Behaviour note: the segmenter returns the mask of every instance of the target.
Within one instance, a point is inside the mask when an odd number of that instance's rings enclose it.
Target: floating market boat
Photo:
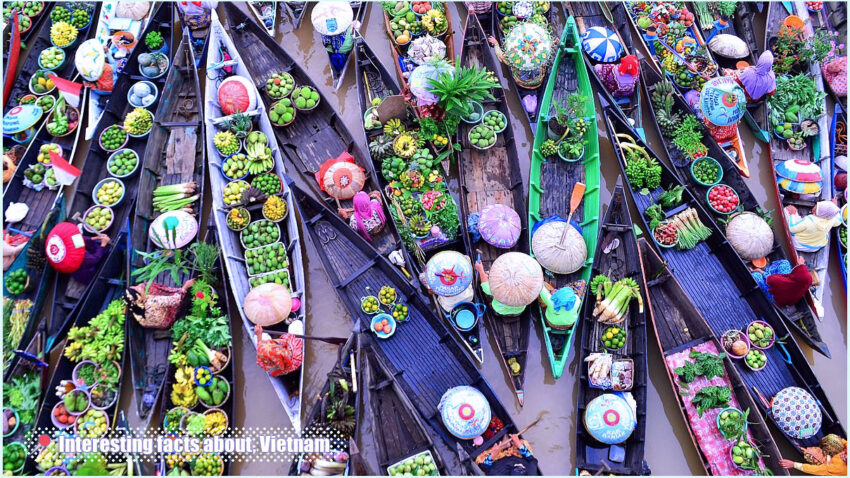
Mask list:
[[[327,374],[327,379],[319,394],[314,398],[308,398],[312,403],[305,425],[303,438],[318,437],[330,438],[333,459],[329,459],[327,455],[314,456],[310,454],[299,454],[291,463],[288,475],[295,476],[303,474],[312,475],[349,475],[350,459],[350,444],[361,421],[363,400],[361,396],[365,387],[363,375],[363,358],[361,346],[361,334],[357,325],[347,341],[339,346],[337,353],[337,360],[333,367]]]
[[[644,307],[645,287],[640,284],[642,275],[641,257],[622,185],[618,182],[601,225],[593,266],[593,283],[599,283],[595,302],[589,299],[595,295],[589,290],[581,319],[581,345],[577,352],[579,363],[579,377],[577,417],[583,417],[583,424],[576,426],[577,469],[593,473],[601,471],[627,475],[649,475],[649,468],[644,458],[646,445],[648,368],[647,363],[647,319]],[[620,417],[620,424],[612,426],[597,426],[602,420],[595,421],[602,411],[600,405],[607,402],[612,406],[627,404],[626,413]],[[616,295],[618,290],[629,290],[629,296]],[[626,298],[625,303],[617,303],[615,297]],[[616,397],[611,393],[623,393],[624,397]],[[610,286],[609,292],[602,292]]]
[[[178,5],[177,11],[183,29],[189,31],[195,60],[196,67],[200,67],[205,64],[205,60],[209,41],[210,25],[200,26],[193,29],[188,24],[186,17],[186,13]],[[199,7],[192,5],[193,8],[203,8],[203,5]]]
[[[274,37],[277,23],[277,16],[278,2],[275,0],[270,1],[250,1],[246,2],[249,8],[259,24],[263,27],[270,36]],[[284,4],[288,4],[290,2],[284,2]],[[284,8],[289,8],[288,6]]]
[[[158,31],[171,27],[165,22],[174,18],[168,14],[169,7],[160,5],[150,6],[145,2],[139,2],[135,5],[120,2],[116,0],[103,1],[95,29],[95,38],[107,49],[108,61],[114,65],[120,74],[137,44],[141,49],[148,50],[144,42],[144,38],[149,31]],[[88,124],[86,130],[86,140],[92,139],[105,109],[112,95],[103,95],[90,89],[88,100]],[[149,30],[147,27],[149,22],[152,18],[155,23]],[[123,44],[119,47],[116,42],[120,40]],[[118,16],[128,14],[133,16]]]
[[[794,0],[793,4],[799,13],[805,9],[813,31],[821,29],[834,32],[838,34],[838,42],[841,42],[847,38],[846,16],[847,14],[846,9],[842,3],[838,2],[822,2],[821,8],[809,8],[815,6],[808,4],[811,2],[799,1]],[[826,87],[826,91],[832,96],[834,102],[846,107],[847,103],[846,93],[843,97],[839,95],[830,87]],[[846,49],[843,56],[827,56],[828,62],[820,62],[821,74],[827,67],[829,62],[846,62]],[[790,4],[793,2],[783,2],[783,5]],[[811,37],[806,38],[811,42]],[[801,17],[804,15],[797,13]]]
[[[374,343],[374,349],[404,392],[412,400],[417,411],[433,429],[438,430],[450,447],[458,443],[471,457],[476,457],[504,438],[509,433],[518,433],[517,427],[489,385],[447,329],[443,321],[430,310],[425,300],[393,265],[331,210],[303,192],[292,184],[303,226],[316,246],[325,269],[335,290],[347,308],[354,314],[353,320],[373,332],[376,323],[383,323],[381,316],[364,313],[365,307],[371,300],[363,295],[375,293],[385,287],[392,288],[395,294],[395,302],[407,305],[409,309],[408,320],[394,323],[388,338],[383,332]],[[447,430],[436,406],[447,390],[460,386],[469,386],[481,393],[489,404],[492,417],[498,418],[502,425],[493,430],[493,435],[480,446],[475,446],[471,439],[458,439]]]
[[[831,175],[834,191],[840,207],[845,207],[847,203],[847,127],[846,114],[837,102],[834,106],[834,110],[831,128]],[[847,283],[847,220],[843,218],[843,224],[836,231],[836,241],[839,260],[845,287]]]
[[[242,55],[251,53],[244,49],[238,51],[213,10],[209,52],[207,56],[204,117],[206,122],[207,150],[211,168],[210,181],[212,201],[211,213],[216,223],[218,238],[232,295],[239,304],[243,304],[250,290],[258,285],[273,282],[286,286],[291,296],[292,311],[284,321],[265,327],[267,331],[280,333],[289,330],[301,335],[306,328],[305,282],[300,239],[290,190],[283,179],[285,174],[281,152],[274,140],[274,133],[258,91],[254,88],[248,66]],[[250,118],[252,129],[265,135],[273,165],[268,169],[272,175],[254,174],[253,189],[243,190],[248,183],[247,169],[239,173],[244,179],[227,177],[224,172],[229,156],[223,155],[217,147],[216,135],[223,134],[220,138],[228,138],[227,132],[238,126],[239,114],[227,115],[219,100],[224,82],[234,85],[236,92],[240,91],[239,84],[246,90],[240,95],[233,95],[234,100],[250,102],[244,113]],[[294,428],[301,431],[301,392],[303,385],[303,366],[299,366],[295,371],[275,377],[269,376],[270,381]],[[249,244],[269,249],[273,247],[285,249],[285,258],[276,253],[277,263],[273,270],[251,266],[244,260]],[[245,331],[256,347],[258,339],[253,330],[254,326],[243,306],[238,309]],[[277,237],[248,238],[240,231],[255,227],[277,232]],[[280,181],[277,192],[266,197],[264,191],[271,192],[270,188],[260,183],[277,184],[271,176],[276,176]],[[255,24],[243,16],[238,20],[229,11],[229,18],[234,24],[247,23],[257,28]],[[266,212],[279,214],[268,216],[275,221],[265,220]],[[240,193],[233,190],[240,181],[246,183],[239,186]],[[256,177],[263,176],[267,178],[257,183]],[[234,154],[243,154],[239,145]],[[228,191],[228,202],[223,196]],[[258,30],[266,38],[271,38]]]
[[[569,216],[578,225],[587,250],[586,260],[570,273],[556,273],[547,279],[555,289],[573,285],[579,288],[579,301],[585,296],[583,290],[589,282],[597,239],[600,195],[600,162],[594,96],[585,62],[582,57],[580,37],[574,19],[568,19],[561,40],[561,45],[552,67],[552,72],[541,103],[541,113],[535,137],[529,176],[529,213],[528,222],[531,226],[533,239],[535,229],[549,222],[560,223]],[[548,324],[541,309],[541,319],[548,358],[554,377],[560,377],[566,365],[576,327],[564,324]],[[586,131],[579,136],[580,128],[573,128],[574,140],[585,145],[581,158],[567,161],[560,158],[559,143],[554,143],[565,133],[550,135],[549,130],[558,127],[559,115],[561,121],[583,123]],[[572,208],[568,198],[580,183],[586,186],[578,204]],[[568,104],[573,97],[573,114],[561,115],[555,105]]]
[[[827,433],[844,434],[843,427],[807,360],[795,342],[788,339],[790,333],[765,295],[757,291],[759,287],[732,247],[719,231],[713,220],[687,188],[682,191],[682,198],[678,205],[666,207],[655,206],[664,191],[660,184],[677,184],[674,174],[656,159],[657,155],[637,137],[636,133],[605,103],[603,107],[609,137],[614,147],[621,170],[628,180],[630,193],[640,215],[645,230],[650,232],[662,256],[716,336],[721,338],[728,332],[745,334],[762,348],[753,347],[745,358],[734,363],[749,390],[757,397],[762,415],[783,430],[783,416],[779,406],[770,407],[771,400],[776,406],[792,395],[800,396],[803,403],[810,404],[822,418],[819,424],[815,418],[803,433],[787,432],[786,438],[794,445],[810,446]],[[645,187],[649,194],[637,194],[633,190]],[[795,414],[788,421],[803,419]],[[633,164],[627,168],[623,159]],[[647,177],[651,184],[642,184]]]
[[[285,1],[281,2],[282,6],[287,9],[293,25],[293,29],[298,29],[306,13],[307,7],[307,2],[297,1]]]
[[[353,25],[342,29],[338,19],[334,15],[333,10],[339,7],[333,1],[314,5],[311,15],[314,29],[317,29],[316,22],[330,24],[335,24],[337,36],[328,35],[328,40],[332,46],[325,45],[326,49],[333,49],[336,42],[341,42],[336,52],[328,50],[333,89],[338,90],[343,82],[351,57],[351,52],[359,36],[358,31]],[[362,25],[368,5],[360,1],[350,1],[349,4],[353,13],[352,21]],[[318,14],[316,10],[320,5],[327,14],[317,18]],[[325,32],[319,31],[324,40]],[[320,28],[327,28],[325,25]]]
[[[3,62],[6,72],[4,77],[3,98],[4,110],[9,100],[12,87],[15,83],[19,73],[18,67],[21,51],[26,48],[30,37],[35,34],[42,34],[42,25],[48,23],[44,20],[48,18],[53,5],[45,2],[38,2],[42,6],[41,10],[36,16],[32,17],[16,9],[8,19],[4,19],[3,28],[3,39],[4,43],[3,54]],[[8,37],[8,43],[5,42]]]
[[[536,134],[539,117],[544,111],[543,104],[546,89],[551,77],[551,73],[554,69],[554,63],[551,67],[544,64],[543,68],[549,68],[544,73],[542,78],[535,88],[529,83],[520,85],[508,66],[504,68],[509,72],[505,76],[511,85],[521,105],[532,134]],[[490,16],[491,22],[489,26],[491,34],[494,34],[498,44],[504,47],[507,34],[513,26],[527,20],[520,20],[513,13],[512,7],[516,2],[497,2],[494,9],[496,14]],[[556,3],[546,2],[533,2],[534,8],[533,16],[528,19],[529,22],[544,25],[552,40],[561,32],[561,26],[556,15],[552,11],[552,7]],[[552,53],[548,53],[550,58]]]
[[[614,52],[621,50],[615,57],[609,56],[607,51],[600,55],[596,47],[590,54],[582,43],[581,47],[587,68],[597,87],[611,104],[616,105],[618,109],[630,122],[643,138],[643,132],[641,114],[640,75],[635,79],[638,84],[632,85],[632,94],[626,95],[609,90],[601,75],[605,75],[607,82],[616,81],[615,85],[619,85],[619,76],[615,69],[625,69],[629,66],[620,61],[627,56],[636,54],[631,31],[628,27],[629,17],[624,3],[588,2],[565,3],[565,8],[574,19],[581,38],[589,34],[594,36],[599,35],[606,49],[611,45]],[[634,73],[628,73],[623,77],[623,81],[633,81]],[[625,84],[624,89],[631,85]],[[612,95],[617,94],[617,99]]]
[[[369,151],[375,170],[381,169],[379,180],[392,220],[399,231],[407,253],[412,260],[410,273],[418,277],[420,272],[426,274],[427,265],[432,258],[444,251],[453,251],[469,258],[471,267],[471,256],[460,234],[459,210],[457,204],[459,194],[456,168],[438,160],[446,146],[438,148],[433,138],[430,145],[417,149],[409,159],[401,158],[394,149],[395,138],[406,136],[400,129],[404,128],[415,134],[419,128],[418,119],[411,108],[404,106],[404,110],[383,124],[377,121],[377,110],[386,98],[400,95],[400,88],[389,72],[385,69],[364,39],[360,38],[354,48],[355,73],[359,99]],[[470,324],[459,324],[452,313],[461,295],[465,296],[462,291],[458,296],[440,298],[433,293],[433,304],[438,315],[445,315],[457,336],[480,364],[484,359],[477,308],[474,303],[474,293],[457,310],[475,309],[475,317]],[[405,179],[420,176],[427,178],[420,187],[405,186]],[[441,203],[442,209],[433,208],[426,213],[425,204]],[[429,230],[436,225],[441,232],[435,235]],[[443,257],[454,257],[450,252]],[[415,170],[421,174],[410,173]]]
[[[819,64],[798,64],[792,66],[791,75],[777,76],[777,90],[768,101],[768,110],[773,132],[770,143],[770,154],[776,202],[781,206],[782,227],[786,249],[790,251],[792,266],[801,257],[812,275],[812,284],[807,295],[808,303],[818,317],[824,317],[823,296],[828,270],[830,248],[828,242],[821,248],[808,251],[797,250],[788,221],[796,223],[812,213],[817,202],[833,199],[833,185],[829,178],[830,173],[829,154],[829,120],[826,114],[825,94]],[[773,45],[777,40],[787,19],[799,36],[805,34],[794,25],[808,25],[805,29],[807,37],[812,38],[811,23],[806,23],[808,13],[804,6],[798,10],[799,17],[789,16],[780,3],[771,3],[768,8],[766,29],[765,45]],[[791,127],[790,138],[780,136],[779,127]],[[791,217],[785,209],[790,206],[796,207],[796,214]],[[798,121],[789,122],[792,117]]]
[[[667,267],[666,263],[650,246],[645,237],[638,240],[644,272],[642,286],[647,298],[647,306],[673,394],[676,398],[682,417],[688,428],[690,439],[699,455],[700,462],[706,475],[730,475],[739,473],[732,461],[716,453],[716,444],[727,442],[728,438],[719,430],[717,417],[722,411],[709,410],[702,418],[697,411],[694,396],[698,391],[693,383],[687,387],[679,382],[676,372],[679,366],[689,359],[692,352],[718,355],[726,350],[709,327],[688,295]],[[747,386],[728,354],[722,362],[722,386],[731,390],[729,406],[747,413],[745,432],[748,440],[758,445],[762,460],[759,466],[769,468],[773,473],[787,475],[788,471],[778,465],[781,455],[766,423],[756,412],[758,408],[755,401],[750,397]],[[716,377],[708,381],[708,377],[699,379],[701,388],[718,381]],[[732,428],[729,438],[741,433],[740,428]]]
[[[147,81],[154,85],[159,93],[153,103],[148,105],[148,110],[141,108],[130,116],[131,122],[140,132],[147,127],[149,132],[131,136],[126,128],[128,115],[136,109],[127,101],[109,102],[95,133],[99,143],[91,146],[81,167],[89,172],[78,177],[74,195],[68,199],[68,219],[82,223],[96,210],[99,218],[107,218],[103,227],[84,226],[86,234],[92,236],[103,233],[109,236],[111,243],[106,246],[108,250],[114,246],[114,239],[134,210],[141,173],[141,164],[155,120],[153,113],[165,91],[166,75],[165,59],[159,66],[160,76],[156,78],[146,78],[138,75],[142,70],[141,60],[143,52],[135,48],[116,83],[112,95],[116,98],[129,98],[136,82]],[[58,343],[76,316],[76,308],[81,297],[93,287],[94,282],[83,284],[67,274],[60,274],[55,282],[54,300],[48,349]],[[102,144],[104,139],[123,150],[132,150],[137,161],[136,169],[127,176],[120,179],[114,172],[114,157],[117,151],[112,148],[106,149]],[[151,26],[162,25],[166,33],[162,35],[168,47],[167,62],[170,67],[175,49],[171,38],[172,8],[161,8]],[[96,194],[109,182],[111,192],[102,199]],[[112,131],[104,136],[107,129]],[[148,111],[149,117],[143,112]]]
[[[720,68],[707,47],[698,27],[694,25],[693,13],[682,7],[676,10],[673,5],[660,2],[632,2],[626,4],[630,19],[650,56],[653,66],[658,72],[671,76],[678,92],[687,100],[694,115],[701,117],[700,105],[694,103],[694,98],[698,98],[705,82],[720,75]],[[743,176],[749,177],[749,171],[737,124],[720,127],[709,124],[706,125],[727,155],[736,165]],[[678,18],[665,22],[660,20],[656,26],[653,18],[667,19]],[[661,49],[656,49],[657,44],[663,45]],[[654,24],[647,26],[646,20]],[[697,53],[704,50],[704,54]]]
[[[173,62],[161,91],[162,98],[154,114],[156,121],[146,141],[144,155],[138,158],[139,164],[134,167],[144,170],[139,179],[135,207],[132,214],[131,261],[132,284],[151,284],[156,287],[179,289],[196,274],[191,269],[163,270],[157,257],[164,250],[189,256],[188,247],[200,230],[201,216],[204,210],[204,189],[206,165],[202,96],[189,35],[185,31],[174,55]],[[157,326],[143,325],[128,314],[129,345],[132,375],[139,417],[149,423],[166,378],[163,372],[167,367],[169,352],[173,346],[171,334],[163,334]],[[114,155],[122,156],[121,150]]]
[[[13,360],[10,365],[4,367],[3,394],[4,445],[14,442],[25,443],[28,436],[33,427],[43,399],[46,392],[45,388],[48,382],[48,364],[45,360],[44,350],[46,334],[45,328],[41,327],[23,350],[15,350]],[[9,416],[14,417],[16,421],[15,425],[9,426]]]
[[[494,142],[486,148],[481,148],[470,139],[472,133],[483,127],[495,133],[493,129],[480,123],[462,122],[459,131],[459,141],[462,147],[458,153],[459,182],[461,188],[460,203],[463,214],[464,242],[467,250],[489,271],[494,261],[504,253],[512,251],[527,251],[529,246],[527,223],[521,214],[526,209],[514,134],[510,122],[506,120],[504,129],[495,135]],[[497,349],[519,404],[523,405],[525,397],[523,385],[527,363],[528,345],[532,319],[532,306],[527,306],[517,317],[504,317],[496,314],[488,299],[485,321],[495,339]],[[506,244],[501,247],[474,238],[468,222],[470,217],[480,218],[485,209],[494,210],[497,204],[511,210],[516,217],[513,226],[518,229],[513,245]],[[485,34],[475,14],[470,14],[467,18],[460,60],[464,67],[478,66],[496,74],[496,62],[490,51]],[[495,111],[506,119],[511,117],[502,89],[492,89],[493,99],[482,102],[482,113]],[[507,223],[509,218],[500,219]]]
[[[722,190],[724,185],[732,189],[736,197],[719,210],[709,203],[709,208],[724,235],[728,234],[727,225],[733,222],[732,233],[738,236],[733,242],[733,248],[740,247],[741,251],[735,250],[743,262],[755,269],[763,269],[765,265],[789,258],[773,236],[773,232],[766,218],[770,219],[769,212],[763,208],[743,179],[737,174],[734,164],[725,157],[721,148],[711,139],[706,129],[695,121],[693,130],[701,137],[700,143],[706,148],[707,156],[693,161],[689,160],[682,151],[674,144],[676,140],[671,133],[660,127],[659,115],[663,114],[667,118],[689,114],[688,106],[681,97],[674,92],[672,84],[653,69],[643,60],[641,64],[646,96],[652,105],[650,109],[656,132],[678,179],[677,183],[667,185],[668,189],[687,186],[695,194],[709,198],[712,190]],[[802,299],[793,305],[781,306],[775,303],[768,297],[789,327],[813,349],[829,357],[830,353],[819,332],[817,322],[806,301]],[[730,221],[740,213],[745,216]],[[752,224],[758,224],[762,229],[753,228]]]

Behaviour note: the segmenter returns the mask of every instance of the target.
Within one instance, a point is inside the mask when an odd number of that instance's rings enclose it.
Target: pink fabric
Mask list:
[[[847,56],[841,56],[827,64],[823,70],[823,74],[829,86],[836,95],[840,97],[847,97]]]
[[[376,201],[372,201],[370,197],[367,193],[360,191],[354,196],[353,201],[354,216],[358,230],[363,237],[371,242],[371,237],[364,222],[365,220],[373,217],[373,215],[377,215],[382,224],[386,221],[384,213],[380,202]]]
[[[683,401],[692,430],[701,451],[705,455],[710,466],[712,475],[719,476],[752,476],[756,473],[747,470],[741,470],[734,467],[729,455],[729,450],[732,445],[732,441],[725,439],[717,427],[716,421],[721,409],[711,409],[704,412],[700,419],[692,400],[697,391],[706,386],[726,386],[733,389],[727,375],[722,378],[715,377],[711,380],[707,380],[703,377],[698,377],[689,384],[689,390],[684,390],[677,385],[679,396]],[[689,349],[665,357],[668,369],[672,371],[691,359],[689,357],[691,350],[706,353],[719,354],[713,342],[704,342]],[[731,407],[740,408],[734,390],[729,402]],[[759,410],[750,410],[751,415],[757,414]],[[752,441],[752,435],[748,430],[747,435]],[[759,463],[764,466],[763,459]]]

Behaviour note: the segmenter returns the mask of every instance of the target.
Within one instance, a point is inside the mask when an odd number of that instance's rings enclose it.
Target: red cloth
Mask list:
[[[771,274],[766,279],[770,293],[773,295],[775,303],[780,306],[786,306],[795,304],[801,300],[805,295],[812,283],[812,278],[808,268],[804,265],[798,265],[788,274]]]

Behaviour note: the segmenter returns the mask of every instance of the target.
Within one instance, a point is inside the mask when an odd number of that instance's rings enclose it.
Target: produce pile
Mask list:
[[[556,114],[549,119],[548,130],[553,133],[561,133],[557,139],[547,139],[540,147],[540,153],[546,157],[553,157],[557,155],[565,161],[576,161],[583,157],[584,153],[585,135],[588,130],[585,107],[588,98],[579,93],[573,93],[563,102],[555,101],[554,106]]]
[[[388,469],[389,476],[438,476],[439,473],[430,451],[425,451],[404,460],[402,460],[390,466]],[[419,2],[422,3],[429,3],[427,2]]]
[[[626,319],[630,302],[634,299],[638,301],[639,312],[643,313],[643,300],[639,285],[633,278],[625,277],[615,282],[602,274],[598,274],[592,280],[590,286],[591,293],[596,295],[596,304],[593,311],[593,315],[600,324],[621,324]]]
[[[41,375],[37,372],[29,372],[22,375],[11,377],[10,381],[3,384],[3,409],[17,412],[17,419],[12,416],[4,416],[4,435],[10,430],[17,426],[19,431],[28,429],[34,425],[41,395]],[[4,349],[7,353],[10,349]],[[23,436],[28,435],[24,432]]]
[[[778,137],[786,140],[790,148],[797,150],[804,148],[806,140],[817,135],[819,131],[816,120],[825,113],[825,93],[817,88],[813,80],[808,75],[800,74],[793,76],[778,76],[776,82],[776,89],[773,95],[768,98],[769,114],[769,120],[774,133]]]
[[[623,391],[627,391],[633,389],[634,377],[634,364],[632,359],[620,359],[614,360],[613,355],[606,352],[596,352],[588,355],[585,359],[588,365],[588,376],[589,382],[592,387],[606,390]]]

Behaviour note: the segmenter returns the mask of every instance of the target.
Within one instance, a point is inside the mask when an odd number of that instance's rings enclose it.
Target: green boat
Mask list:
[[[576,183],[583,183],[586,187],[583,199],[572,215],[572,221],[579,224],[587,247],[588,257],[578,270],[569,274],[547,274],[546,281],[556,289],[581,280],[589,282],[597,239],[600,196],[600,169],[597,125],[594,96],[585,62],[582,56],[580,36],[573,17],[569,17],[561,37],[559,50],[554,59],[552,70],[541,104],[541,113],[536,131],[529,178],[529,224],[533,229],[539,222],[555,216],[566,219],[570,212],[570,197]],[[574,161],[563,160],[556,154],[547,158],[541,152],[541,147],[548,138],[548,122],[556,116],[556,104],[566,103],[569,96],[578,92],[585,97],[583,107],[587,129],[584,135],[584,158]],[[540,316],[548,355],[554,378],[560,377],[566,364],[573,339],[575,328],[559,329],[550,327],[541,309]]]

